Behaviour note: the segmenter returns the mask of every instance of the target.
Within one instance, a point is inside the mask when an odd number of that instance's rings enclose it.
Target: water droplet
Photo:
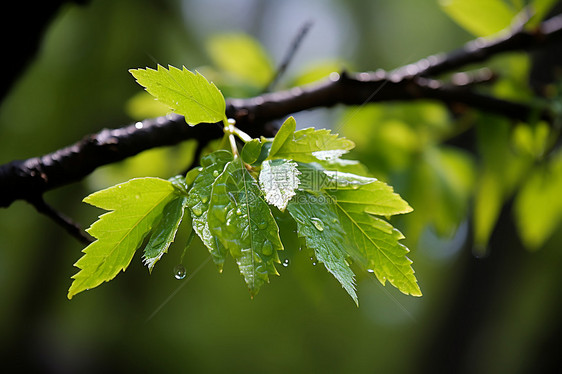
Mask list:
[[[352,184],[352,189],[357,190],[360,186],[357,184]]]
[[[264,255],[269,256],[273,253],[273,248],[271,242],[267,241],[268,242],[265,242],[263,246],[262,251]]]
[[[257,227],[258,225],[258,228],[262,230],[266,228],[267,227],[267,223],[264,221],[260,221],[262,222],[258,222]]]
[[[209,198],[207,195],[203,195],[205,196],[201,196],[200,201],[204,204],[206,204],[208,202]]]
[[[289,265],[289,259],[285,259],[282,263],[282,264],[284,267],[288,267]]]
[[[186,271],[185,267],[181,264],[179,264],[175,266],[173,271],[174,275],[175,278],[179,280],[184,279],[186,275]]]
[[[337,218],[333,218],[332,221],[334,223],[338,223],[338,219]]]
[[[313,266],[316,266],[317,264],[316,259],[315,261],[314,257],[311,257],[310,259],[312,263]]]
[[[213,172],[213,176],[216,177],[218,177],[220,173],[219,172],[218,170],[214,170]]]
[[[140,122],[136,122],[135,124],[135,128],[140,129],[144,128],[143,127],[143,123],[139,121]]]
[[[202,215],[203,212],[201,207],[198,205],[196,205],[191,209],[194,215],[198,217]]]
[[[241,209],[238,208],[236,211],[236,215],[240,216],[241,214],[242,216],[242,212]]]
[[[340,78],[340,74],[336,72],[333,72],[329,74],[329,79],[334,82],[338,81]]]
[[[319,218],[313,217],[310,219],[313,224],[318,231],[323,231],[324,229],[324,223]]]
[[[372,269],[367,269],[367,272],[372,273],[374,273],[374,270]]]

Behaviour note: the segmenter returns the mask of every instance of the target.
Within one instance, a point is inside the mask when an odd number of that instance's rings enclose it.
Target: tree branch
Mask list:
[[[68,217],[59,212],[45,202],[41,195],[36,197],[28,199],[28,202],[34,206],[38,212],[43,214],[50,218],[55,222],[64,228],[70,235],[75,237],[81,242],[86,245],[91,244],[94,240],[90,235],[83,231],[81,227]]]
[[[482,62],[492,57],[506,52],[525,51],[547,46],[554,43],[559,43],[562,39],[562,15],[558,15],[545,21],[533,30],[528,30],[523,23],[510,32],[501,32],[494,39],[478,38],[467,43],[461,48],[452,52],[433,55],[420,60],[416,62],[397,69],[392,73],[399,79],[408,76],[432,76],[453,71],[469,64]]]
[[[388,101],[436,100],[446,104],[462,104],[472,108],[493,112],[514,119],[525,121],[534,114],[551,121],[551,115],[530,105],[503,100],[474,92],[463,82],[452,81],[446,84],[426,76],[453,70],[503,52],[542,47],[562,40],[562,16],[557,16],[543,23],[537,32],[519,31],[495,40],[485,42],[479,39],[468,44],[460,51],[428,58],[389,73],[381,70],[373,73],[343,74],[332,74],[330,79],[313,85],[262,95],[248,99],[232,99],[227,101],[227,116],[236,120],[237,126],[252,136],[265,135],[268,122],[300,111],[321,107],[330,107],[337,104],[352,105]],[[223,136],[220,126],[199,125],[192,127],[186,125],[182,116],[171,115],[141,122],[114,130],[103,130],[67,147],[46,155],[21,161],[13,161],[0,167],[0,207],[7,207],[17,199],[28,200],[55,188],[83,179],[98,167],[116,162],[155,147],[173,145],[188,139],[196,139],[203,143]]]

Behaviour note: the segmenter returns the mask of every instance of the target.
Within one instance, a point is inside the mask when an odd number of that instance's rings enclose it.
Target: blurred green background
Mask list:
[[[480,215],[487,216],[488,203],[499,224],[476,246],[473,238],[472,207],[483,174],[479,167],[486,159],[486,149],[476,156],[467,149],[441,146],[459,120],[437,103],[418,103],[315,110],[297,114],[297,122],[305,126],[331,127],[358,143],[353,156],[366,164],[378,178],[391,182],[416,210],[408,216],[392,222],[404,232],[424,297],[410,298],[364,274],[358,277],[359,309],[321,265],[314,266],[306,254],[289,247],[281,257],[289,260],[289,267],[279,266],[280,275],[252,301],[232,260],[219,275],[199,241],[189,249],[184,262],[189,276],[180,282],[172,277],[189,231],[184,227],[168,253],[149,276],[138,252],[126,272],[110,282],[68,301],[66,295],[82,245],[28,204],[20,201],[0,211],[0,340],[3,364],[41,372],[65,373],[112,372],[325,372],[332,373],[433,371],[495,373],[538,372],[557,362],[560,345],[561,235],[555,222],[552,236],[539,251],[527,251],[516,236],[509,197],[502,211],[501,201],[483,202]],[[126,70],[158,64],[200,68],[215,77],[226,96],[250,94],[252,90],[220,72],[208,40],[218,33],[246,33],[262,43],[274,67],[278,65],[304,22],[314,22],[278,88],[286,87],[332,70],[364,71],[394,68],[438,52],[452,50],[473,37],[454,23],[433,0],[361,1],[357,0],[269,1],[245,0],[177,1],[92,0],[80,5],[64,3],[46,26],[36,53],[0,104],[0,163],[33,157],[64,147],[105,127],[120,127],[140,119],[138,109],[131,109],[130,99],[142,90]],[[191,162],[194,144],[189,142],[174,148],[140,155],[138,159],[99,169],[86,180],[48,193],[45,200],[86,227],[102,212],[80,202],[85,195],[136,175],[169,177],[183,170]],[[497,94],[517,95],[516,82],[526,80],[527,59],[515,56],[509,79],[493,88]],[[477,121],[508,129],[500,118],[473,113]],[[485,125],[476,135],[489,139]],[[2,59],[19,59],[6,52]],[[499,60],[498,67],[508,70],[507,64]]]

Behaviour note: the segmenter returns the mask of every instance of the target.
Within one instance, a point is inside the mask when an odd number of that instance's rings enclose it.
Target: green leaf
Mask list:
[[[263,284],[269,281],[269,275],[278,275],[274,263],[279,261],[277,251],[284,249],[279,236],[279,229],[268,205],[261,196],[261,192],[257,182],[248,171],[240,158],[236,158],[227,164],[222,174],[218,177],[213,185],[212,193],[208,216],[209,228],[212,234],[216,236],[232,255],[236,261],[252,296],[256,295]]]
[[[422,296],[411,266],[412,261],[405,255],[410,251],[398,241],[404,238],[399,231],[395,229],[387,222],[368,213],[369,211],[387,215],[406,212],[410,210],[409,206],[390,190],[377,184],[349,190],[337,190],[330,193],[334,201],[339,218],[347,237],[354,246],[351,251],[355,260],[369,271],[374,273],[383,286],[388,281],[405,294],[410,294],[414,296]],[[375,196],[380,193],[383,197]]]
[[[354,274],[350,268],[346,260],[346,254],[343,248],[345,241],[345,234],[339,221],[338,216],[330,198],[323,193],[314,194],[300,190],[294,200],[289,203],[288,210],[297,223],[297,231],[299,236],[305,238],[307,247],[313,250],[318,260],[323,263],[326,268],[340,283],[352,298],[357,305],[358,301],[355,289],[355,285]]]
[[[532,126],[525,124],[518,124],[513,131],[513,141],[514,145],[518,151],[526,154],[536,159],[540,159],[544,154],[548,147],[549,141],[551,139],[550,126],[545,122],[540,122]]]
[[[366,166],[356,160],[350,160],[337,158],[337,159],[328,160],[322,161],[315,161],[320,165],[326,170],[350,173],[357,175],[366,176],[370,175],[370,174]]]
[[[148,267],[150,272],[152,271],[156,262],[167,252],[168,248],[173,241],[184,214],[184,210],[187,203],[187,198],[184,196],[178,196],[166,205],[162,213],[162,217],[154,229],[152,234],[144,250],[144,254],[143,258],[144,264]]]
[[[282,160],[267,160],[262,163],[262,169],[259,176],[259,180],[260,186],[265,195],[265,200],[270,204],[276,206],[279,210],[284,211],[290,199],[295,195],[295,191],[300,183],[299,177],[300,173],[295,162],[280,159]]]
[[[298,163],[298,169],[301,175],[299,189],[310,191],[318,191],[324,189],[336,189],[357,188],[361,185],[369,184],[377,180],[372,178],[335,170],[326,170],[318,163],[314,163],[310,164],[306,163]]]
[[[284,123],[279,130],[273,141],[268,158],[273,159],[283,158],[305,163],[314,162],[320,160],[329,160],[336,159],[350,150],[354,147],[354,143],[346,138],[340,137],[336,134],[331,134],[331,130],[323,129],[317,130],[313,128],[309,128],[295,131],[296,125],[293,117],[289,117]]]
[[[326,78],[335,72],[341,72],[345,67],[350,65],[349,62],[337,60],[329,60],[323,59],[322,61],[316,62],[311,65],[306,67],[298,72],[296,77],[292,78],[290,82],[287,84],[289,87],[302,86],[310,84]]]
[[[540,24],[557,2],[557,0],[533,0],[530,5],[534,13],[531,18],[526,25],[526,26],[530,27],[534,27]]]
[[[441,8],[454,20],[462,27],[476,36],[483,37],[496,33],[508,27],[517,13],[514,9],[509,7],[504,1],[500,0],[440,0]]]
[[[69,300],[79,292],[96,287],[105,281],[111,280],[122,270],[127,268],[135,252],[139,247],[145,237],[159,220],[166,205],[176,196],[172,183],[166,180],[155,178],[140,178],[129,181],[92,194],[85,198],[84,202],[112,212],[104,214],[86,231],[98,239],[83,250],[84,254],[74,265],[82,270],[72,277],[74,280],[68,292]]]
[[[204,122],[208,122],[213,123],[226,120],[225,110],[226,106],[224,98],[221,92],[213,83],[209,83],[206,78],[197,72],[193,73],[184,67],[181,70],[172,66],[167,69],[158,64],[157,70],[151,69],[130,69],[129,71],[136,79],[139,84],[146,88],[147,91],[163,103],[171,107],[175,112],[184,116],[187,123],[192,126]]]
[[[562,153],[559,153],[547,164],[535,169],[525,181],[515,200],[515,216],[520,235],[525,245],[531,250],[537,250],[545,243],[560,225],[562,218],[562,201],[560,198],[560,192],[562,189]]]
[[[504,187],[496,174],[489,170],[483,170],[476,187],[474,202],[474,216],[473,231],[475,247],[475,253],[481,257],[486,254],[488,242],[500,213],[505,197]]]
[[[179,175],[174,176],[168,179],[172,184],[178,194],[181,195],[187,196],[189,188],[190,188],[190,183],[188,183],[185,176]]]
[[[254,164],[259,159],[261,152],[263,143],[258,139],[253,139],[246,143],[242,149],[241,156],[244,161],[249,164]]]
[[[154,97],[145,91],[138,92],[127,101],[125,109],[127,115],[135,120],[141,121],[149,118],[153,118],[166,115],[170,112],[170,108],[166,105],[154,99]]]
[[[328,170],[324,170],[323,172],[327,177],[330,182],[329,183],[328,188],[343,189],[350,189],[348,188],[356,189],[363,185],[371,184],[377,180],[375,178],[367,177],[362,176],[350,173]]]
[[[383,182],[376,180],[372,181],[374,178],[368,178],[373,182],[361,185],[357,184],[351,184],[355,188],[349,189],[339,189],[336,193],[338,204],[343,204],[349,207],[349,209],[358,208],[362,211],[375,215],[386,216],[409,213],[413,210],[407,202],[401,198],[398,194],[394,192],[393,188]],[[341,183],[341,182],[338,183],[338,187]]]
[[[515,152],[518,146],[520,133],[516,130],[514,131],[511,123],[503,118],[490,115],[483,115],[476,125],[478,149],[483,166],[476,184],[476,193],[474,199],[474,222],[473,226],[476,249],[480,255],[484,255],[491,234],[495,226],[504,202],[511,196],[526,176],[534,160],[519,149],[519,152]],[[512,136],[517,140],[515,145],[510,141]],[[451,172],[444,172],[443,175],[451,175]]]
[[[229,73],[243,82],[250,83],[263,89],[269,82],[272,79],[274,71],[272,62],[267,54],[256,40],[250,36],[240,33],[217,34],[207,41],[207,49],[215,65],[225,72]]]
[[[439,146],[427,146],[416,158],[416,162],[411,164],[407,173],[408,180],[404,183],[404,193],[407,199],[416,210],[416,214],[404,218],[404,224],[408,229],[409,238],[418,238],[425,227],[429,226],[440,236],[452,236],[466,216],[474,187],[474,162],[472,156],[468,153],[453,147]]]
[[[216,236],[212,235],[208,223],[208,213],[211,196],[212,186],[216,179],[223,171],[227,163],[233,160],[233,156],[231,152],[220,150],[202,157],[201,162],[202,167],[200,172],[193,182],[192,188],[189,191],[187,203],[190,209],[192,218],[192,225],[194,230],[208,249],[217,267],[222,271],[227,252]]]
[[[278,131],[273,140],[269,153],[269,157],[271,158],[276,155],[285,144],[285,143],[290,142],[293,137],[296,130],[296,122],[293,116],[287,118]]]

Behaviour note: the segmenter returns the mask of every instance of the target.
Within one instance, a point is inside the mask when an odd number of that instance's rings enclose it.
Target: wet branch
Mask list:
[[[64,228],[70,235],[75,237],[81,242],[86,245],[91,243],[95,240],[88,234],[76,223],[71,219],[55,209],[51,206],[47,204],[44,200],[42,196],[36,196],[38,197],[28,199],[28,202],[35,207],[38,212],[45,215],[51,219],[60,226]]]
[[[463,105],[467,107],[494,113],[517,120],[525,121],[532,115],[551,121],[551,114],[543,109],[534,107],[529,104],[504,100],[479,93],[472,88],[495,78],[486,68],[475,72],[458,71],[468,64],[483,61],[491,57],[505,52],[535,49],[562,42],[562,15],[543,22],[537,29],[529,31],[522,27],[492,40],[476,39],[457,51],[432,56],[390,72],[379,70],[375,72],[332,74],[329,79],[316,84],[262,95],[253,98],[227,100],[227,116],[236,120],[237,126],[252,136],[266,135],[271,136],[274,130],[270,122],[303,110],[340,105],[350,106],[389,101],[435,100],[448,105]],[[90,135],[74,144],[46,155],[23,160],[17,160],[0,166],[0,207],[7,207],[17,200],[35,201],[37,209],[53,217],[57,217],[38,198],[48,191],[82,179],[101,166],[117,162],[151,148],[173,145],[189,139],[195,139],[204,144],[223,135],[220,126],[207,126],[203,124],[190,128],[179,114],[147,120],[118,129],[105,129],[96,134]],[[454,73],[449,81],[445,82],[431,77],[443,73]],[[53,218],[72,233],[72,224],[59,218]]]

